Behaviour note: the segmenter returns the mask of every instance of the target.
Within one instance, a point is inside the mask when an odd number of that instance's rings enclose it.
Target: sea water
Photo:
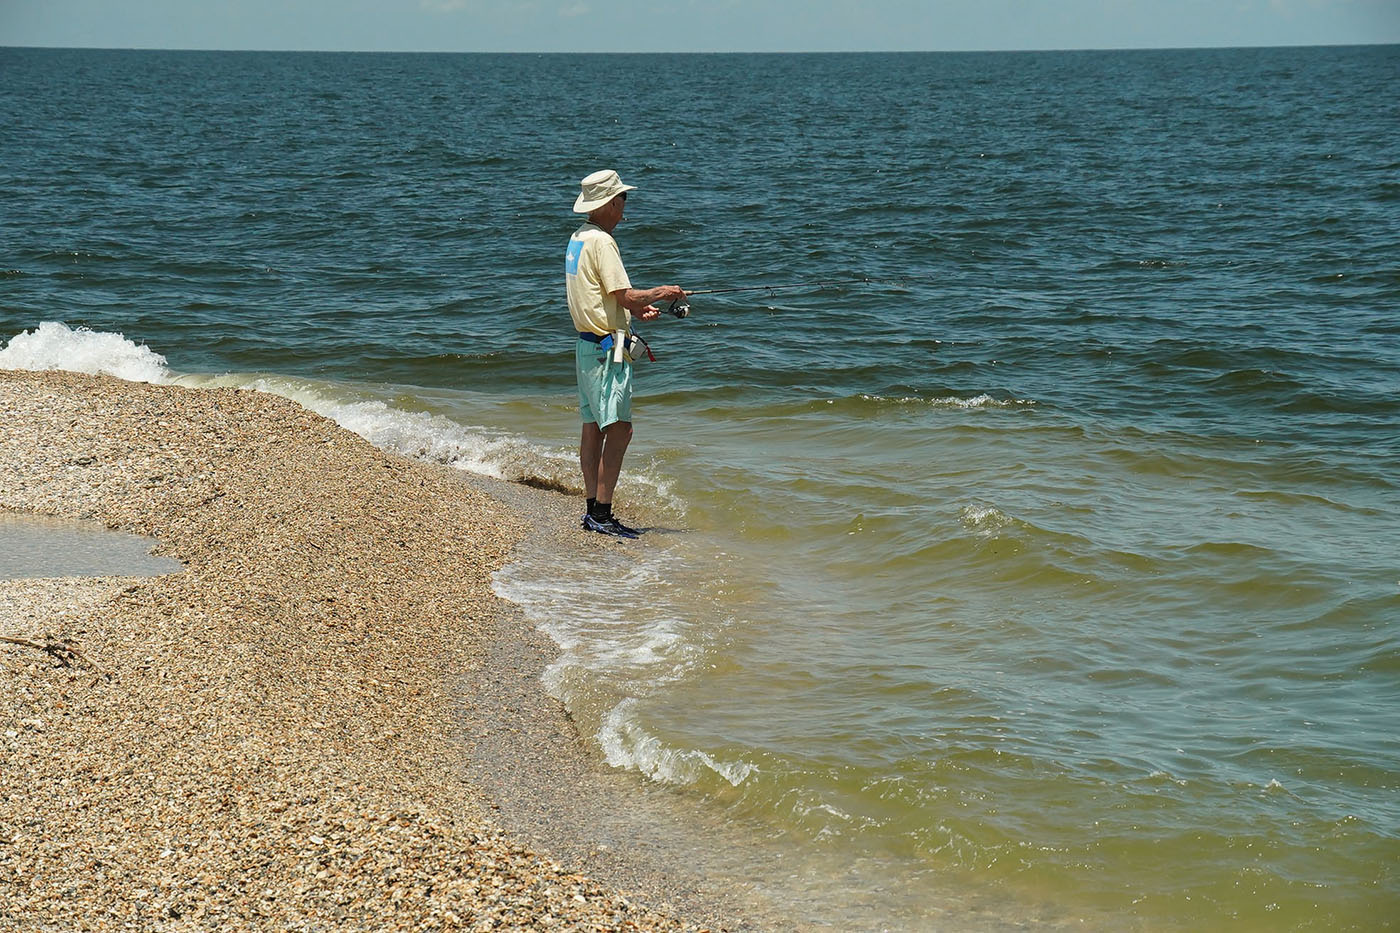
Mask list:
[[[646,516],[648,536],[575,564],[526,550],[495,581],[561,649],[544,679],[604,761],[674,790],[677,805],[723,814],[825,876],[820,898],[793,897],[792,918],[842,929],[967,929],[1038,921],[1098,929],[1379,930],[1400,919],[1400,47],[1133,52],[774,56],[361,55],[0,50],[0,179],[6,193],[0,219],[0,367],[82,369],[153,381],[244,385],[289,396],[391,450],[506,478],[578,488],[571,329],[563,302],[562,261],[578,178],[608,166],[637,186],[617,235],[635,284],[808,286],[696,296],[692,316],[642,327],[659,360],[638,366],[635,437],[617,499],[620,514]],[[781,868],[752,882],[782,890]]]
[[[0,512],[0,580],[58,577],[120,576],[153,576],[181,571],[184,566],[172,558],[150,553],[157,543],[154,539],[110,530],[97,522],[22,513]]]

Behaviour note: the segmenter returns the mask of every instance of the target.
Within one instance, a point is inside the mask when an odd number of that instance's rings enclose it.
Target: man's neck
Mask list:
[[[616,217],[610,209],[605,208],[588,215],[588,222],[598,227],[609,234],[614,230],[621,218]]]

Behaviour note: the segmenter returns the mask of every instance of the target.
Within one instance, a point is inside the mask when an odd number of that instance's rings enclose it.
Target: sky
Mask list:
[[[934,51],[1314,45],[1400,43],[1400,0],[0,0],[0,46],[367,51],[549,52],[822,51]]]

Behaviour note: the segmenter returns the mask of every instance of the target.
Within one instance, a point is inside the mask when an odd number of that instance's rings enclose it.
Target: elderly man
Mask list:
[[[587,499],[587,512],[581,524],[587,530],[623,538],[638,538],[639,532],[621,523],[612,513],[613,494],[632,433],[630,406],[633,368],[627,345],[632,312],[643,320],[653,320],[661,313],[652,303],[683,298],[686,292],[674,284],[645,290],[633,288],[621,260],[619,249],[611,234],[623,217],[627,193],[636,187],[624,184],[614,170],[601,170],[584,178],[573,210],[589,218],[570,238],[565,265],[568,306],[577,333],[576,366],[582,427],[580,462]]]

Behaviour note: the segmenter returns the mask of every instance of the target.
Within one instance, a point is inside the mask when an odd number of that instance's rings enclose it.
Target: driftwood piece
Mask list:
[[[72,667],[74,661],[80,661],[95,671],[105,673],[102,668],[81,652],[71,640],[47,637],[42,641],[13,636],[0,635],[0,642],[35,649],[50,655],[64,667]]]

